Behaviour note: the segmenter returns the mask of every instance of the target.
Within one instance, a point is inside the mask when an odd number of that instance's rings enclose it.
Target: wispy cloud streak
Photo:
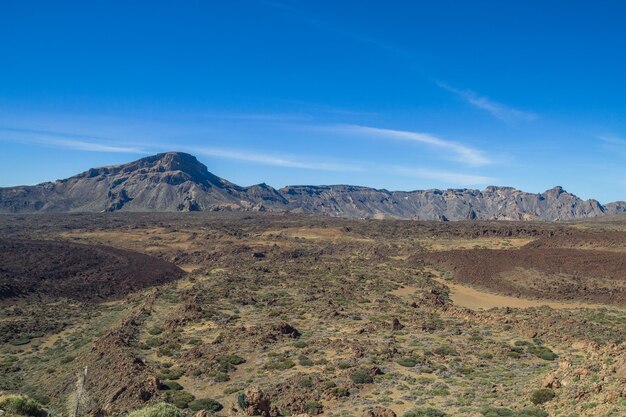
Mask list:
[[[437,83],[438,86],[456,95],[464,101],[473,106],[479,109],[487,112],[493,116],[505,122],[528,121],[532,121],[537,119],[538,115],[534,113],[520,110],[495,101],[483,96],[481,96],[470,90],[463,90],[455,88],[443,83]]]
[[[145,154],[149,152],[137,147],[125,146],[110,142],[105,142],[100,139],[96,140],[89,138],[75,138],[79,135],[70,134],[64,135],[61,133],[54,133],[31,130],[11,129],[0,128],[0,140],[4,140],[27,144],[35,144],[39,145],[72,150],[91,152],[114,153]]]
[[[428,133],[415,132],[380,128],[356,125],[336,125],[331,128],[334,132],[366,136],[392,140],[400,140],[416,142],[447,151],[449,157],[465,164],[476,166],[486,165],[493,162],[481,151],[457,142],[449,141]]]
[[[362,166],[346,163],[332,163],[320,161],[303,161],[293,157],[287,156],[280,156],[247,151],[208,147],[187,147],[186,150],[207,156],[243,161],[267,165],[292,168],[328,171],[349,172],[356,172],[365,170]]]
[[[625,139],[611,135],[602,135],[597,137],[603,144],[604,148],[612,152],[620,154],[623,156],[626,156],[626,139]]]

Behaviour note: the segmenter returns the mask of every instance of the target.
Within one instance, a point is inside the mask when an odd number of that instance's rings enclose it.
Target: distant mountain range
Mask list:
[[[179,152],[169,152],[151,156],[126,164],[92,169],[67,179],[35,185],[0,188],[0,213],[154,211],[285,211],[299,213],[310,213],[353,218],[389,218],[431,220],[567,220],[626,213],[626,202],[621,201],[603,205],[595,200],[583,200],[557,186],[540,194],[526,193],[510,187],[488,187],[482,191],[469,189],[425,190],[407,192],[380,190],[366,187],[343,185],[319,186],[288,186],[277,190],[265,184],[242,187],[214,175],[192,155]]]

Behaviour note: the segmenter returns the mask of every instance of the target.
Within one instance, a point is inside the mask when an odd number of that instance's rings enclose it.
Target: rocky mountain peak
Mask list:
[[[556,186],[548,190],[546,190],[544,194],[555,196],[559,196],[561,194],[565,194],[563,193],[570,194],[565,190],[564,190],[562,186]]]
[[[142,158],[126,164],[96,168],[91,169],[72,178],[83,178],[106,177],[114,179],[114,184],[125,182],[130,178],[141,180],[149,178],[153,182],[166,182],[174,184],[190,182],[206,186],[224,187],[233,185],[209,172],[206,166],[197,160],[196,156],[181,152],[166,152]]]
[[[127,165],[126,171],[140,170],[144,171],[146,170],[152,173],[181,173],[186,175],[191,182],[204,183],[208,182],[214,185],[223,185],[223,182],[217,177],[209,172],[206,166],[197,160],[196,156],[181,152],[165,152],[141,159],[133,163]]]

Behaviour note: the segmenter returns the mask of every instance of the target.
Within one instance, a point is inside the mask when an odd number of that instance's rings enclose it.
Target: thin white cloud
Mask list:
[[[626,139],[621,138],[613,135],[601,135],[596,138],[603,142],[603,147],[608,150],[615,153],[621,154],[622,156],[626,156]]]
[[[496,182],[495,178],[486,176],[476,175],[461,173],[440,170],[420,169],[398,166],[396,166],[391,168],[399,175],[424,179],[434,180],[451,185],[462,186],[488,185]]]
[[[597,137],[597,138],[603,142],[607,143],[606,144],[622,146],[626,146],[626,139],[622,139],[622,138],[611,135],[601,135]]]
[[[482,151],[459,143],[443,139],[428,133],[424,133],[371,127],[356,125],[339,125],[329,128],[335,132],[374,137],[385,139],[402,140],[422,143],[424,144],[447,151],[450,158],[469,165],[478,166],[490,164],[492,162]]]
[[[486,97],[481,96],[470,90],[463,90],[455,88],[443,83],[437,83],[438,86],[448,91],[453,93],[469,104],[481,110],[483,110],[489,113],[493,116],[505,122],[526,121],[532,121],[537,119],[538,115],[534,113],[520,110],[492,100]]]
[[[120,153],[141,154],[145,154],[146,152],[137,148],[121,146],[109,145],[97,143],[75,140],[69,140],[59,139],[57,140],[45,140],[44,144],[75,150],[91,152]]]
[[[343,163],[333,163],[317,161],[304,161],[291,157],[280,156],[260,153],[251,151],[246,151],[209,147],[185,147],[186,150],[200,154],[213,157],[237,160],[251,162],[266,165],[303,169],[329,171],[352,172],[364,171],[364,168],[358,165]]]
[[[34,144],[58,148],[73,150],[92,152],[115,153],[142,154],[149,153],[136,147],[124,146],[111,143],[106,143],[101,140],[94,140],[89,138],[79,139],[69,139],[60,133],[50,133],[38,131],[34,131],[0,128],[0,140],[29,144]],[[67,134],[73,137],[78,135]]]

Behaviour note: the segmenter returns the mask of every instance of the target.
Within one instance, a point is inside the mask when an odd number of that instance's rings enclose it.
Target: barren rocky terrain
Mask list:
[[[624,260],[626,253],[626,217],[614,217],[574,223],[515,222],[428,222],[393,220],[359,220],[256,212],[204,213],[132,213],[7,215],[0,217],[0,392],[28,395],[53,415],[66,415],[76,389],[77,375],[87,369],[84,398],[78,415],[114,416],[165,402],[189,415],[253,416],[303,415],[388,417],[395,416],[626,416],[626,328]]]

